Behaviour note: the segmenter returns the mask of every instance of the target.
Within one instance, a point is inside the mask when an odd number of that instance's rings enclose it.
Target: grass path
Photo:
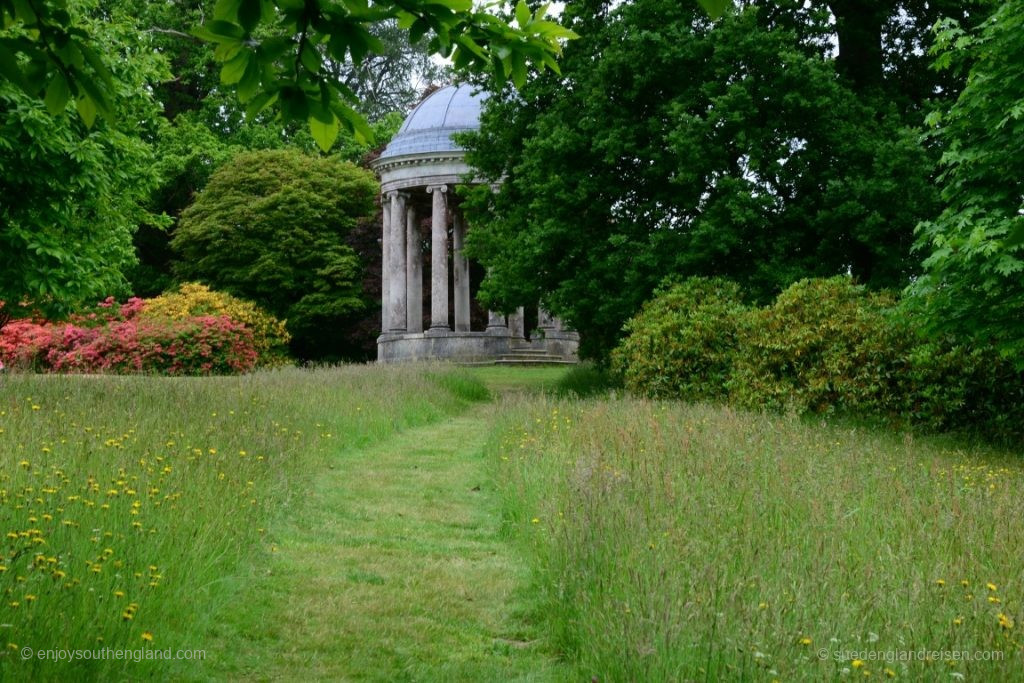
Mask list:
[[[254,570],[254,582],[220,634],[224,649],[212,653],[202,673],[247,680],[544,681],[566,678],[526,622],[523,589],[528,571],[499,534],[499,517],[482,450],[496,404],[474,406],[460,416],[404,432],[371,448],[339,454],[332,466],[317,476],[307,498],[270,533],[277,545],[268,546],[266,567]]]

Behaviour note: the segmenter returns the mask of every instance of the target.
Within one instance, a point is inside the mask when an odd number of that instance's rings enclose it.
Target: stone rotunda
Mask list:
[[[468,84],[444,87],[423,100],[408,116],[394,138],[372,166],[381,178],[383,218],[382,331],[378,341],[378,362],[443,359],[467,362],[576,362],[579,336],[542,310],[536,311],[536,327],[527,331],[527,321],[535,319],[521,308],[509,316],[487,311],[485,324],[481,321],[474,330],[470,263],[462,251],[468,227],[453,191],[456,185],[471,182],[475,175],[464,161],[465,151],[451,139],[453,134],[477,129],[484,93],[475,93]],[[430,285],[424,289],[425,277]]]

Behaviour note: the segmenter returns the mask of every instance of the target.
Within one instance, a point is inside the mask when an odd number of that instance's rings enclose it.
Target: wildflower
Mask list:
[[[963,622],[963,616],[959,616],[954,619],[952,623],[957,626],[961,625]]]
[[[758,606],[759,609],[763,610],[768,608],[768,603],[766,602],[760,602]]]
[[[884,669],[884,674],[888,677],[893,679],[896,675],[895,671],[891,669],[887,668]]]
[[[807,646],[811,645],[813,641],[810,637],[804,637],[798,642],[803,645]]]
[[[960,582],[963,587],[969,587],[970,583],[968,580],[964,579]]]
[[[989,591],[995,591],[997,590],[997,586],[993,583],[989,582],[989,583],[985,584]]]
[[[945,585],[945,583],[944,579],[937,579],[935,583],[939,586],[941,587]]]
[[[1009,630],[1014,627],[1014,620],[1010,617],[1003,613],[999,613],[997,618],[1000,627],[1004,629]]]
[[[145,641],[150,642],[153,640],[153,636],[151,632],[150,631],[146,631],[141,634],[141,639]]]
[[[864,662],[862,660],[858,659],[854,659],[851,663],[851,665],[854,669],[858,669],[864,666]]]

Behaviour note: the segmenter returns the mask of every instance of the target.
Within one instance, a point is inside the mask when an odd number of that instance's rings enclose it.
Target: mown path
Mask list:
[[[499,516],[493,484],[488,481],[483,450],[495,404],[476,405],[460,416],[404,432],[364,450],[339,454],[332,466],[317,476],[307,496],[272,534],[279,541],[255,587],[244,592],[237,625],[226,625],[225,651],[211,653],[210,666],[218,676],[248,680],[503,681],[546,681],[566,678],[523,617],[527,569],[499,533]]]

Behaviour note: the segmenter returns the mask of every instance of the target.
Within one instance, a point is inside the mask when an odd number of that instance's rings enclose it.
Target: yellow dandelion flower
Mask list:
[[[764,610],[768,608],[768,603],[766,602],[760,602],[758,606],[759,609]]]
[[[945,583],[946,583],[944,579],[937,579],[935,582],[937,585],[941,587],[945,585]]]
[[[884,673],[887,677],[891,678],[895,678],[896,677],[896,673],[892,669],[886,668],[885,667],[884,672]]]
[[[1000,627],[1004,629],[1009,630],[1014,627],[1014,620],[1009,616],[1003,613],[999,613],[997,618]]]
[[[531,523],[536,524],[540,523],[540,519],[535,517],[531,521]]]
[[[858,669],[863,667],[865,662],[859,659],[855,659],[851,662],[851,665],[854,669]]]
[[[121,590],[115,590],[113,594],[114,594],[114,596],[118,598],[122,598],[125,596],[125,592]]]
[[[147,642],[152,642],[153,638],[153,636],[151,632],[150,631],[146,631],[141,634],[141,639]]]
[[[807,646],[811,645],[813,641],[810,637],[804,637],[799,641],[801,645]]]
[[[995,591],[997,590],[997,586],[993,583],[989,582],[989,583],[985,584],[989,591]]]
[[[969,587],[970,583],[968,580],[965,579],[960,582],[963,587]]]
[[[953,619],[952,623],[957,626],[962,625],[963,621],[963,616],[959,616],[954,619]]]

